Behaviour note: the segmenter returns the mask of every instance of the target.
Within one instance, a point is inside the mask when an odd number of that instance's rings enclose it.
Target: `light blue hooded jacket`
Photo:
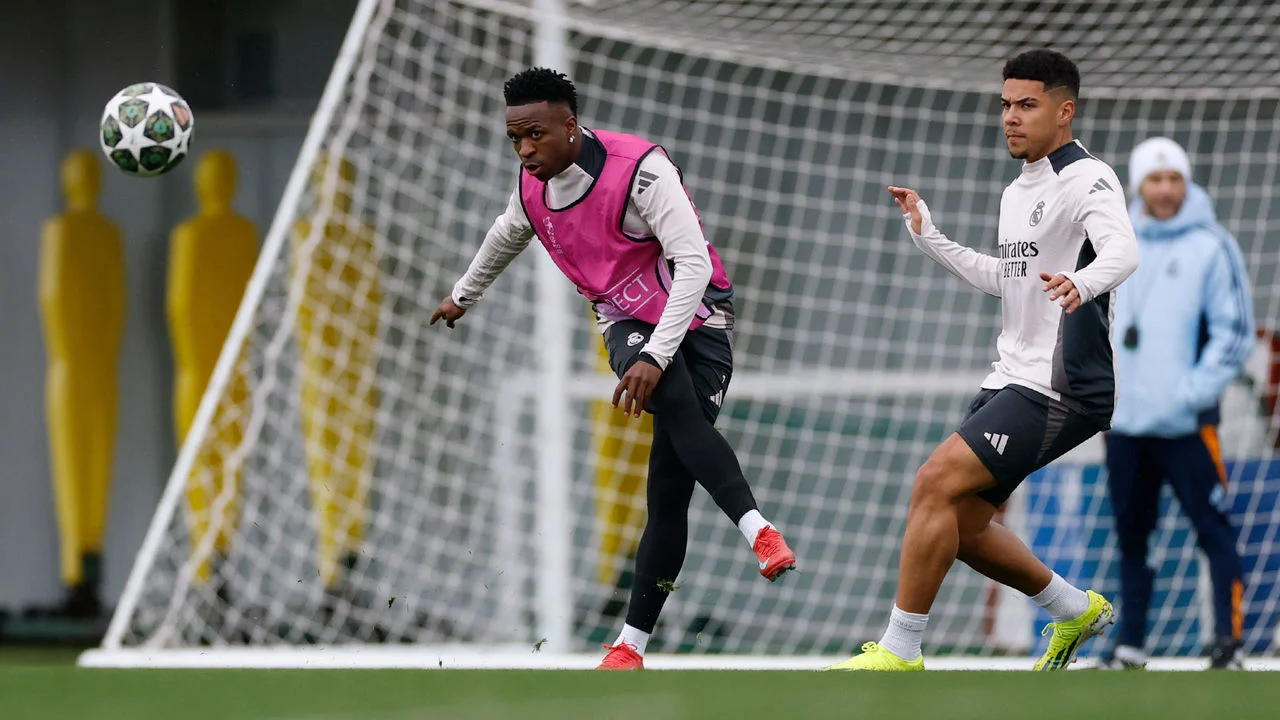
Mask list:
[[[1249,282],[1237,240],[1217,222],[1211,200],[1201,187],[1188,182],[1187,195],[1177,215],[1162,222],[1145,215],[1140,197],[1129,208],[1139,243],[1141,261],[1137,271],[1118,288],[1111,334],[1118,368],[1118,400],[1112,421],[1112,433],[1137,436],[1178,437],[1197,433],[1201,425],[1219,423],[1219,401],[1227,385],[1239,372],[1255,341],[1253,306]],[[1131,326],[1137,328],[1137,348],[1125,347],[1125,336]]]

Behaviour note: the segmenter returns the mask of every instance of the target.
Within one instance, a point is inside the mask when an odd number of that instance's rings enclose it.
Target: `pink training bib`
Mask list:
[[[610,320],[633,318],[656,325],[664,311],[672,281],[672,271],[656,238],[633,238],[623,232],[623,220],[639,163],[651,151],[665,152],[661,147],[635,136],[595,130],[594,134],[607,151],[602,173],[584,197],[563,210],[550,210],[545,201],[546,184],[522,171],[519,176],[522,205],[538,237],[557,266],[594,305],[598,313]],[[708,245],[713,271],[708,289],[715,295],[726,296],[732,285],[715,248]],[[699,327],[713,312],[709,298],[705,297],[691,324],[691,329]]]

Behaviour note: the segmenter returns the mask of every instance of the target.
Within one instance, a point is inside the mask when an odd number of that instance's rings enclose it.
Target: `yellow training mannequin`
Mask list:
[[[293,227],[291,267],[295,288],[301,279],[303,295],[298,306],[297,335],[301,366],[301,415],[314,510],[318,521],[320,577],[329,589],[341,580],[340,564],[352,565],[362,537],[365,506],[372,471],[369,447],[372,441],[379,398],[375,383],[381,297],[379,264],[372,228],[352,213],[351,187],[355,180],[355,167],[344,158],[334,165],[322,158],[310,178],[315,202],[308,216]],[[323,221],[323,232],[316,232],[312,225]]]
[[[47,221],[42,231],[39,276],[39,298],[48,356],[47,393],[47,418],[60,540],[61,578],[68,588],[84,587],[95,593],[100,580],[100,555],[105,529],[117,419],[117,365],[123,331],[126,297],[122,240],[118,229],[95,207],[100,193],[100,171],[96,153],[83,148],[67,155],[62,166],[62,183],[67,211]]]
[[[652,443],[653,415],[646,413],[637,421],[603,400],[592,403],[593,446],[596,459],[596,515],[601,534],[597,572],[599,582],[608,585],[616,583],[629,557],[634,554],[644,523],[649,452]],[[601,341],[597,361],[597,369],[612,374],[609,368],[607,351]]]
[[[175,365],[174,420],[177,440],[180,444],[188,433],[254,267],[258,252],[255,226],[231,208],[236,188],[237,171],[234,159],[224,151],[212,151],[202,156],[195,170],[195,188],[199,205],[198,214],[178,226],[171,234],[167,294],[167,310]],[[239,468],[227,466],[229,454],[243,438],[248,386],[244,370],[238,363],[195,461],[187,492],[193,548],[207,548],[206,533],[215,531],[211,549],[224,557],[235,530]],[[199,562],[197,578],[207,581],[211,568],[207,549]]]

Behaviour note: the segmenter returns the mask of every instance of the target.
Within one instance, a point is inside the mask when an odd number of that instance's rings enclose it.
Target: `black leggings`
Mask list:
[[[734,524],[757,505],[734,452],[713,424],[732,375],[732,353],[728,331],[704,328],[689,333],[656,387],[647,409],[654,414],[654,435],[650,455],[647,495],[648,519],[637,550],[635,577],[626,623],[648,633],[653,630],[667,596],[682,567],[688,541],[688,511],[695,483],[700,484]],[[637,321],[627,321],[613,325],[605,337],[614,369],[620,377],[635,361],[654,326]]]

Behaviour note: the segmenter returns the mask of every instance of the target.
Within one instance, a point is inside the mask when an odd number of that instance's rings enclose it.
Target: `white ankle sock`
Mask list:
[[[1038,594],[1031,598],[1035,603],[1046,610],[1051,616],[1054,622],[1062,622],[1072,620],[1084,614],[1089,609],[1089,600],[1086,592],[1075,587],[1055,572],[1048,586]]]
[[[766,520],[758,510],[754,509],[747,512],[738,522],[738,527],[750,546],[754,546],[757,535],[760,531],[767,527],[772,527],[771,523]]]
[[[900,609],[895,604],[886,630],[879,644],[887,650],[903,660],[912,661],[920,657],[923,634],[927,626],[929,615],[925,614],[910,613]]]
[[[1140,666],[1145,666],[1148,660],[1148,656],[1142,649],[1124,645],[1117,645],[1114,649],[1112,654],[1114,659],[1125,665]]]
[[[614,645],[625,644],[633,646],[637,654],[643,656],[646,649],[650,634],[627,624],[625,624]]]

